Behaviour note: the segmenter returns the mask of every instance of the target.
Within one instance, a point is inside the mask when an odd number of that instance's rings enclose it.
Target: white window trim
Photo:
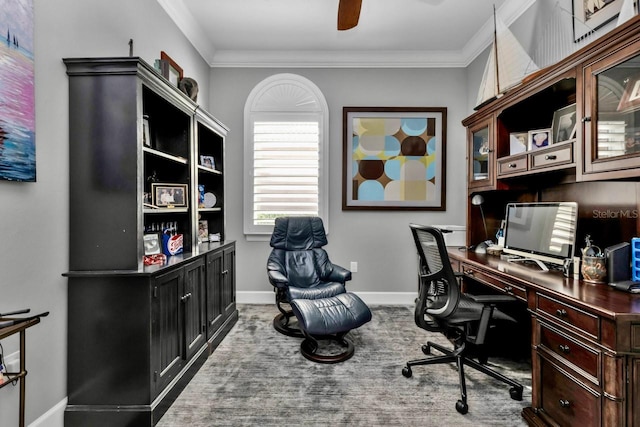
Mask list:
[[[273,226],[253,225],[253,125],[256,120],[262,120],[280,115],[285,118],[293,115],[319,118],[319,215],[323,220],[325,231],[329,234],[329,223],[328,188],[329,184],[328,165],[329,154],[328,150],[329,120],[328,107],[325,97],[317,86],[309,80],[301,76],[288,73],[272,75],[256,85],[249,95],[245,104],[244,115],[244,196],[243,215],[244,233],[248,241],[268,241],[273,231]],[[280,97],[274,97],[274,93],[278,91],[278,87],[294,89],[298,94],[305,94],[307,102],[295,102],[297,99],[287,99],[285,94]]]

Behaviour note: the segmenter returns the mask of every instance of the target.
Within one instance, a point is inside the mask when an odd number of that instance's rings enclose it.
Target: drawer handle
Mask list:
[[[181,297],[181,301],[184,302],[188,300],[192,295],[191,293],[188,293],[186,294]]]
[[[556,160],[557,158],[557,156],[555,155],[545,155],[545,160]]]
[[[561,344],[558,346],[560,351],[565,354],[569,354],[570,352],[570,347],[567,345]]]
[[[510,163],[509,165],[508,163],[508,168],[516,168],[517,166],[517,164],[515,163]]]
[[[504,291],[507,293],[512,293],[513,289],[513,287],[508,285],[504,287]]]
[[[223,272],[222,270],[222,275],[227,275],[228,274],[228,270],[224,270]]]
[[[561,407],[564,408],[569,408],[570,406],[570,401],[569,401],[565,399],[560,399],[559,402]]]
[[[472,270],[464,270],[464,274],[469,276],[473,276],[474,275],[474,271]]]
[[[560,317],[566,317],[567,315],[567,311],[564,309],[557,309],[556,311],[556,315]]]

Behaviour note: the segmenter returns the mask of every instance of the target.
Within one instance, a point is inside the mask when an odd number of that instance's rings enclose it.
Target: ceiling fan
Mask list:
[[[341,31],[351,29],[357,26],[359,19],[362,2],[362,0],[339,0],[338,11],[338,18],[337,29]],[[445,0],[421,0],[434,6],[435,6],[443,2]]]

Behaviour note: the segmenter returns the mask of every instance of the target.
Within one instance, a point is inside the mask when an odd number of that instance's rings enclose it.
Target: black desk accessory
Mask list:
[[[640,293],[640,282],[636,282],[631,280],[622,280],[624,281],[613,282],[609,282],[609,285],[619,290],[628,292],[633,293]]]
[[[607,281],[610,283],[615,283],[627,281],[631,278],[630,256],[631,252],[630,244],[628,242],[624,242],[608,247],[604,251],[607,263]]]

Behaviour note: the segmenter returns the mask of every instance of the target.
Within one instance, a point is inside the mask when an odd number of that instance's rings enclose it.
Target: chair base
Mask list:
[[[354,346],[352,342],[344,337],[341,333],[336,336],[308,337],[302,342],[300,347],[302,355],[309,360],[318,363],[331,364],[345,361],[351,358],[354,354]],[[331,340],[346,348],[346,349],[343,353],[326,355],[317,353],[318,349],[319,349],[318,340]]]
[[[456,409],[459,413],[464,414],[468,413],[466,382],[465,384],[464,367],[466,365],[490,376],[511,386],[509,392],[512,399],[522,401],[523,386],[517,382],[473,360],[464,355],[465,343],[453,351],[432,342],[428,342],[422,347],[422,351],[427,355],[431,354],[431,347],[444,354],[441,356],[435,356],[428,358],[410,361],[406,365],[402,370],[402,375],[408,378],[412,376],[412,366],[448,363],[456,362],[458,370],[460,387],[461,399],[456,402]]]
[[[299,338],[303,338],[304,334],[300,328],[290,326],[290,322],[291,318],[296,319],[292,311],[290,310],[276,315],[273,321],[273,325],[275,330],[287,336]]]

